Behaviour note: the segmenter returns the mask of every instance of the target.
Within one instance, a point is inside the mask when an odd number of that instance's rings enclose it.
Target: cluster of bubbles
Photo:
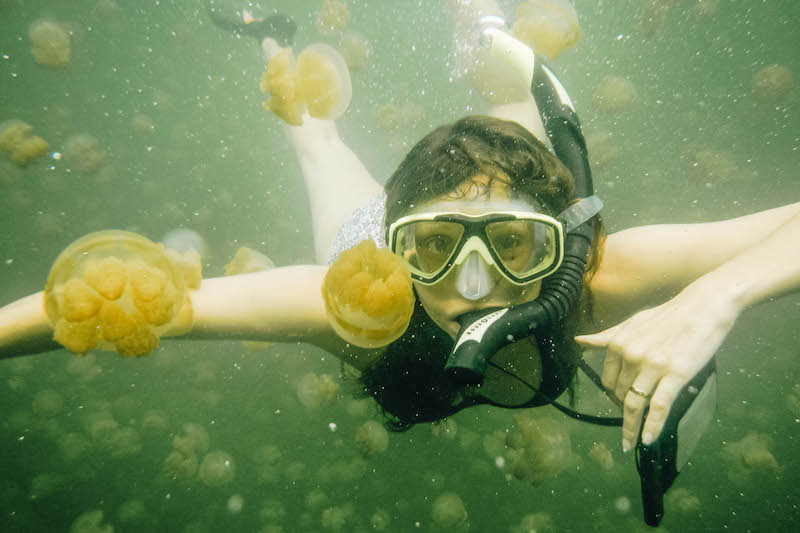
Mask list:
[[[378,249],[372,239],[366,239],[356,246],[342,253],[327,272],[322,289],[328,319],[334,330],[344,339],[354,345],[366,348],[384,346],[401,336],[410,322],[414,301],[410,274],[400,259],[386,248]]]
[[[160,335],[168,331],[182,330],[191,324],[192,308],[186,290],[198,288],[200,279],[199,261],[173,261],[163,247],[133,233],[121,231],[101,231],[78,239],[61,253],[51,269],[45,289],[45,303],[47,314],[54,327],[54,339],[76,354],[83,354],[92,349],[113,350],[124,356],[148,355],[158,344]]]
[[[319,43],[308,46],[295,58],[291,50],[284,48],[272,57],[260,81],[260,89],[262,93],[269,93],[270,97],[264,104],[265,108],[270,110],[288,124],[295,126],[302,125],[304,112],[315,118],[335,119],[346,111],[352,96],[352,88],[347,64],[341,54],[331,46]]]
[[[60,68],[69,65],[71,57],[71,41],[69,32],[56,22],[48,20],[39,20],[30,25],[29,36],[31,43],[31,52],[36,63],[45,67]]]
[[[21,167],[25,167],[37,158],[47,154],[48,153],[49,145],[44,139],[36,135],[30,135],[34,128],[29,124],[20,120],[8,120],[0,123],[0,154],[7,154],[9,159],[12,163]]]

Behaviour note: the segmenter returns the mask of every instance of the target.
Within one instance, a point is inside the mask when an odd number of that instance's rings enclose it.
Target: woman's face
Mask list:
[[[475,300],[468,299],[461,295],[456,285],[457,271],[455,267],[435,285],[424,285],[414,281],[416,291],[421,303],[432,320],[454,339],[461,327],[455,319],[467,312],[493,307],[506,307],[531,301],[537,297],[541,288],[541,282],[537,281],[522,287],[512,284],[494,268],[489,269],[496,282],[491,290],[485,297]],[[486,174],[479,174],[464,183],[454,193],[437,198],[433,203],[455,201],[485,202],[489,211],[489,204],[512,200],[508,177],[495,177],[490,180]]]

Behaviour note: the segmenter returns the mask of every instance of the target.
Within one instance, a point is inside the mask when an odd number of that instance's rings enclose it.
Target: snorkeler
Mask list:
[[[558,158],[559,139],[552,139],[527,84],[524,93],[514,92],[514,99],[493,103],[486,116],[467,117],[432,131],[411,150],[383,188],[339,137],[334,121],[302,115],[302,125],[285,127],[306,181],[311,207],[316,256],[321,265],[292,266],[244,275],[203,280],[198,289],[184,287],[185,301],[171,293],[148,324],[159,323],[161,337],[309,342],[328,350],[359,371],[365,392],[374,397],[398,428],[440,419],[479,402],[512,407],[549,404],[569,388],[580,360],[580,344],[607,350],[601,383],[624,405],[623,448],[631,449],[639,437],[647,444],[655,441],[678,393],[711,359],[744,309],[800,289],[800,203],[726,221],[702,224],[646,226],[605,235],[587,182],[576,180],[575,166]],[[532,334],[505,339],[509,344],[486,361],[479,384],[447,371],[448,358],[471,327],[468,319],[501,324],[506,313],[538,301],[572,303],[551,313],[556,318],[537,327]],[[0,356],[19,355],[58,347],[51,342],[54,326],[38,293],[0,309]],[[120,317],[94,294],[114,286],[84,273],[81,282],[63,288],[60,297],[75,320],[65,326],[69,333],[105,331],[106,324],[89,320]],[[473,13],[469,2],[453,0],[456,31],[504,32],[500,10],[490,1]],[[131,296],[134,306],[153,301],[157,295],[148,281],[159,275],[137,276],[142,268],[135,264],[126,271],[141,292]],[[347,339],[329,314],[335,303],[358,319],[391,318],[349,324]],[[371,267],[378,251],[353,247],[368,236],[392,258],[385,270]],[[571,268],[581,284],[571,286],[574,293],[545,299],[563,286],[551,281]],[[331,278],[353,285],[331,304],[322,293]],[[393,305],[410,304],[406,325],[395,337]],[[269,35],[277,46],[263,46],[269,60],[288,42]],[[523,58],[511,72],[541,73]],[[367,334],[382,327],[393,334],[382,341]],[[398,281],[397,261],[406,269],[409,284]],[[483,84],[506,84],[507,79],[482,77]],[[176,290],[181,286],[180,276],[165,276]],[[410,300],[401,291],[414,286]],[[642,414],[650,406],[642,432]],[[122,319],[107,324],[124,327]],[[242,13],[243,25],[253,16]]]

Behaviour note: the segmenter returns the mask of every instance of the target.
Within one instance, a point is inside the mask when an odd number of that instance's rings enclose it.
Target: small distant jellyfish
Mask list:
[[[197,232],[188,228],[179,228],[166,233],[161,241],[166,248],[175,250],[179,252],[184,253],[193,250],[198,253],[202,259],[208,256],[208,246],[205,239]]]
[[[595,442],[589,452],[590,458],[604,470],[611,470],[614,466],[614,460],[611,452],[605,443],[601,442]]]
[[[510,533],[529,533],[533,532],[538,533],[556,533],[557,530],[553,519],[548,513],[532,513],[523,516],[518,526],[511,528]]]
[[[751,81],[751,94],[757,101],[767,104],[776,104],[785,100],[793,90],[794,86],[793,76],[791,70],[783,65],[774,64],[764,67],[755,74]]]
[[[456,493],[443,493],[434,500],[432,508],[432,519],[434,527],[437,531],[460,532],[466,532],[469,528],[469,519],[467,511],[461,498]]]
[[[157,438],[166,434],[168,427],[168,415],[162,411],[152,410],[144,414],[141,420],[141,432],[149,438]]]
[[[283,521],[283,520],[286,515],[286,509],[284,504],[277,499],[269,498],[263,503],[259,512],[259,519],[265,524],[278,524]]]
[[[323,528],[335,532],[339,532],[348,530],[347,525],[348,521],[354,512],[353,506],[349,504],[342,506],[335,506],[325,509],[322,514],[320,522]]]
[[[694,514],[700,511],[701,505],[700,499],[689,489],[680,487],[671,489],[665,496],[665,504],[670,512],[675,511],[686,514]]]
[[[32,134],[33,126],[23,121],[12,119],[0,123],[0,153],[7,153],[9,157],[9,161],[19,167],[25,167],[37,158],[46,155],[49,149],[49,145],[45,140],[38,136]]]
[[[518,415],[514,417],[515,426],[507,435],[506,444],[511,450],[508,454],[511,461],[512,473],[519,479],[526,479],[535,484],[540,484],[553,478],[572,463],[570,439],[568,433],[560,424],[549,418],[534,418]]]
[[[148,517],[147,509],[145,505],[141,500],[134,499],[124,501],[116,514],[116,520],[122,524],[127,526],[140,527],[145,523]]]
[[[62,435],[58,440],[59,449],[64,462],[70,464],[75,463],[84,458],[88,453],[90,449],[90,442],[80,433],[72,432]]]
[[[772,443],[771,437],[764,433],[750,432],[741,440],[737,442],[726,442],[720,452],[722,458],[729,465],[728,476],[732,482],[740,484],[746,483],[753,474],[779,473],[781,469],[769,448]]]
[[[590,161],[593,167],[599,168],[608,166],[617,160],[620,154],[620,149],[611,132],[605,131],[596,131],[587,134],[586,139]]]
[[[197,456],[194,452],[182,450],[174,449],[167,455],[163,463],[162,470],[164,477],[179,481],[185,481],[193,479],[198,467],[198,460]]]
[[[386,131],[390,131],[398,129],[401,123],[401,112],[399,107],[393,104],[383,104],[377,110],[377,117],[379,126]]]
[[[337,399],[340,387],[333,377],[327,374],[318,375],[312,372],[304,375],[300,380],[296,388],[298,398],[303,405],[308,408],[314,408],[331,404]]]
[[[244,500],[243,496],[237,493],[230,496],[227,502],[226,506],[229,512],[233,514],[237,514],[241,512],[244,506]]]
[[[134,134],[141,137],[146,137],[152,135],[155,131],[155,125],[151,117],[142,113],[135,113],[131,120],[131,128]]]
[[[89,510],[79,515],[72,524],[70,529],[70,533],[113,533],[114,529],[112,525],[103,523],[103,511],[99,510]]]
[[[213,487],[220,487],[228,484],[234,479],[235,473],[235,464],[233,459],[227,452],[216,450],[208,453],[204,458],[198,470],[198,476],[206,486]]]
[[[620,514],[626,514],[630,512],[632,505],[630,499],[625,496],[620,496],[614,500],[614,507],[616,511]]]
[[[82,173],[92,175],[97,173],[107,165],[108,161],[108,157],[105,151],[100,147],[99,139],[87,134],[76,134],[66,140],[63,153],[64,159],[68,165]]]
[[[58,68],[67,66],[70,62],[71,54],[71,45],[70,36],[68,32],[56,22],[45,20],[35,21],[30,27],[29,35],[32,45],[31,51],[35,61],[40,65],[47,67]]]
[[[49,389],[45,389],[35,394],[32,404],[32,409],[35,415],[45,418],[52,418],[60,414],[64,411],[64,400],[60,393],[54,390]]]
[[[391,515],[386,511],[382,509],[377,509],[370,517],[369,526],[371,530],[376,531],[387,531],[391,525]]]
[[[445,418],[431,425],[432,434],[436,437],[451,440],[455,439],[457,434],[457,425],[455,421],[450,418]]]
[[[619,113],[631,110],[637,101],[638,97],[636,88],[633,83],[623,77],[612,75],[606,75],[599,82],[592,96],[592,105],[598,112],[606,114],[612,114]]]
[[[512,27],[513,34],[522,41],[531,45],[536,52],[554,60],[565,50],[577,43],[580,38],[580,31],[577,14],[571,3],[567,0],[529,0],[517,6],[516,19]]]
[[[389,440],[388,432],[384,426],[378,422],[373,420],[369,420],[363,424],[356,430],[354,439],[356,447],[361,454],[366,457],[371,457],[383,453],[388,448]]]
[[[325,35],[331,35],[342,31],[347,25],[350,15],[347,5],[343,2],[338,0],[324,0],[320,9],[318,17],[318,26],[321,33]]]
[[[343,33],[340,40],[339,49],[347,64],[349,70],[361,70],[366,66],[372,54],[372,49],[371,45],[365,36],[357,32],[348,30]]]

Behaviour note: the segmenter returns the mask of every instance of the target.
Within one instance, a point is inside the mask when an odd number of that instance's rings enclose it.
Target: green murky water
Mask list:
[[[172,342],[143,360],[124,360],[102,352],[78,360],[65,351],[0,362],[0,531],[67,531],[81,513],[98,509],[115,531],[373,531],[435,531],[431,509],[441,494],[456,493],[463,502],[473,532],[522,532],[523,516],[541,512],[538,531],[641,531],[639,488],[632,457],[619,452],[618,430],[587,427],[544,407],[526,415],[553,419],[568,433],[572,448],[564,471],[538,487],[514,478],[502,464],[504,432],[515,425],[510,411],[479,407],[456,415],[448,428],[423,426],[391,437],[386,452],[364,458],[354,445],[357,428],[376,414],[373,405],[353,400],[346,382],[333,398],[308,398],[309,373],[339,375],[338,363],[321,351],[307,346],[275,345],[254,352],[238,342]],[[23,170],[0,158],[0,303],[40,290],[57,252],[80,235],[103,228],[129,228],[156,240],[175,227],[190,227],[206,237],[210,250],[204,276],[216,276],[241,244],[263,250],[279,265],[313,262],[308,206],[299,170],[278,121],[263,109],[257,83],[264,66],[254,42],[224,33],[210,24],[199,1],[78,0],[71,2],[0,0],[0,120],[25,120],[65,158],[37,160]],[[700,7],[716,7],[705,15],[694,0],[674,0],[655,26],[642,19],[641,0],[576,0],[583,41],[552,64],[574,99],[588,135],[611,134],[611,145],[594,142],[596,189],[606,202],[605,221],[611,231],[644,223],[713,220],[784,204],[800,197],[800,126],[797,89],[780,103],[760,104],[749,94],[752,75],[767,64],[781,64],[800,74],[796,37],[800,6],[791,0],[704,0]],[[793,296],[744,314],[721,351],[718,415],[673,490],[662,529],[676,531],[791,529],[798,519],[800,405],[797,320],[800,302]],[[341,134],[380,181],[388,176],[410,146],[435,125],[485,108],[466,83],[449,81],[447,17],[438,2],[349,1],[351,27],[370,39],[374,52],[368,67],[353,74],[354,101],[340,123]],[[58,21],[71,33],[72,55],[69,66],[52,70],[34,63],[28,27],[40,18]],[[629,78],[638,92],[638,103],[625,113],[601,116],[590,104],[599,80],[609,74]],[[336,40],[319,35],[316,22],[320,1],[279,1],[273,4],[298,22],[297,45]],[[67,145],[79,134],[94,136],[107,161],[97,171],[68,156]],[[377,112],[383,105],[418,106],[425,114],[399,131],[382,129]],[[166,460],[189,423],[201,426],[188,448],[183,480],[164,474]],[[201,463],[208,450],[224,451],[231,462],[216,469],[223,486],[209,486],[192,469],[192,456]],[[592,388],[583,387],[583,400],[592,403]]]

